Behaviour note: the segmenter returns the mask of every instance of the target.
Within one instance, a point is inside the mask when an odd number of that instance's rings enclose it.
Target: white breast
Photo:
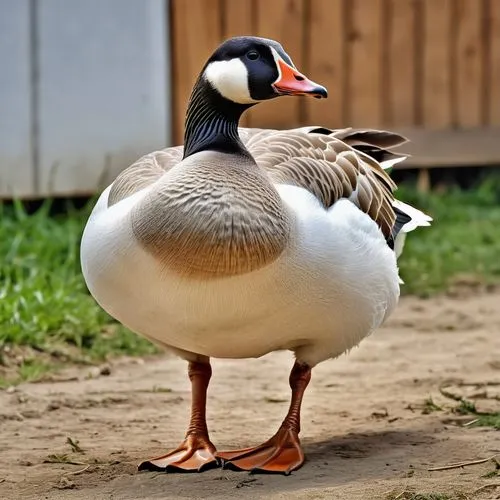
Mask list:
[[[90,292],[105,310],[131,329],[166,346],[208,356],[234,358],[257,357],[277,349],[294,349],[300,359],[313,365],[325,359],[336,356],[355,345],[381,323],[394,308],[399,294],[398,273],[394,254],[386,245],[382,235],[372,220],[347,200],[340,200],[327,212],[313,196],[302,188],[281,185],[278,189],[295,222],[290,248],[272,265],[253,273],[226,279],[206,281],[185,280],[163,268],[136,243],[130,225],[130,209],[147,193],[146,189],[107,208],[108,187],[98,202],[84,232],[81,251],[82,269]]]

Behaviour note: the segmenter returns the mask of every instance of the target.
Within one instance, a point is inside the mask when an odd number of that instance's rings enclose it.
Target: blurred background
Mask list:
[[[407,149],[413,157],[399,168],[418,168],[419,186],[426,190],[431,182],[430,168],[494,165],[500,163],[500,144],[496,127],[500,127],[500,1],[494,0],[88,0],[0,0],[0,196],[30,198],[94,193],[139,156],[150,151],[182,142],[184,114],[189,93],[202,65],[221,40],[234,35],[251,34],[279,39],[300,70],[329,88],[329,100],[281,99],[252,109],[242,122],[245,126],[286,128],[308,123],[337,128],[350,126],[391,128],[406,133],[413,141]]]
[[[243,126],[288,128],[308,124],[335,128],[354,127],[387,128],[405,133],[413,142],[401,148],[413,155],[390,174],[401,184],[396,196],[430,213],[436,220],[431,228],[412,232],[400,262],[404,293],[428,297],[453,291],[458,283],[476,291],[495,286],[500,280],[500,182],[500,0],[0,0],[0,201],[0,342],[0,381],[36,378],[70,354],[79,359],[102,359],[111,353],[149,353],[155,348],[114,323],[92,300],[80,275],[79,243],[83,227],[99,192],[114,179],[117,173],[145,153],[182,142],[184,114],[190,90],[204,62],[222,40],[233,35],[254,34],[279,40],[302,72],[329,89],[328,100],[282,98],[256,107],[243,118]],[[45,351],[60,353],[43,357]]]
[[[498,432],[500,428],[500,173],[500,0],[0,0],[0,451],[0,498],[188,498],[234,498],[235,488],[256,486],[252,497],[273,498],[281,489],[296,498],[375,498],[419,500],[485,499],[497,495],[500,475]],[[117,323],[90,296],[81,273],[79,250],[83,229],[100,192],[121,171],[145,153],[182,143],[184,115],[192,86],[207,58],[224,38],[245,33],[278,39],[303,73],[329,89],[328,100],[282,98],[257,106],[243,117],[243,126],[288,128],[306,125],[391,129],[403,133],[412,141],[399,149],[412,155],[390,173],[399,186],[395,196],[433,216],[433,226],[411,232],[399,261],[402,301],[385,326],[346,356],[316,368],[303,419],[307,450],[314,463],[282,482],[269,478],[237,479],[225,472],[199,479],[136,475],[136,464],[146,456],[163,454],[183,433],[190,389],[183,362],[165,358],[156,346]],[[251,361],[216,360],[209,405],[210,423],[221,446],[261,433],[273,432],[289,398],[287,379],[291,357],[286,353]],[[456,464],[445,474],[430,472],[429,465]],[[319,493],[324,486],[347,488],[328,492]]]

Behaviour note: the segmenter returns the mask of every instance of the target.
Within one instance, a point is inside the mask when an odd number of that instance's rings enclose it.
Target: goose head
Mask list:
[[[319,98],[328,97],[326,88],[312,81],[298,71],[290,58],[279,43],[273,40],[248,36],[231,38],[222,43],[210,57],[204,66],[193,88],[186,115],[184,141],[184,158],[199,152],[208,150],[250,156],[238,135],[238,122],[243,112],[257,103],[285,95],[308,96]]]
[[[312,81],[298,71],[290,57],[278,42],[269,39],[247,36],[232,38],[222,43],[215,51],[207,62],[201,76],[223,97],[237,104],[250,105],[284,95],[309,96],[320,98],[327,98],[326,88]]]

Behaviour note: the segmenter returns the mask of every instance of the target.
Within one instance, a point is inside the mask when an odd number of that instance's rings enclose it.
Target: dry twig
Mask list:
[[[474,424],[478,422],[480,420],[477,418],[475,419],[464,424],[463,423],[463,427],[466,427]]]
[[[58,455],[52,454],[47,457],[43,462],[46,463],[62,463],[74,465],[87,465],[87,463],[79,461],[75,461],[68,458],[67,455]]]
[[[483,459],[473,461],[463,462],[447,465],[445,466],[435,467],[427,469],[429,471],[437,471],[446,470],[465,467],[466,466],[476,465],[480,464],[485,463],[496,458],[497,455],[493,455],[493,456]]]
[[[79,441],[75,439],[75,440],[68,436],[66,439],[66,443],[71,447],[72,452],[77,453],[84,453],[84,451],[79,445]]]
[[[474,491],[473,493],[474,495],[478,493],[487,489],[500,487],[500,483],[490,483],[492,484],[487,484],[482,486]]]
[[[69,472],[65,475],[78,475],[84,472],[89,469],[92,464],[88,464],[87,466],[79,470],[73,472]]]

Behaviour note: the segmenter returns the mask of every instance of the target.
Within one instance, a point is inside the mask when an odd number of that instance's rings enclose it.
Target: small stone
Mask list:
[[[75,483],[71,480],[65,476],[62,476],[59,481],[59,482],[56,486],[57,489],[72,489],[76,487]]]
[[[20,394],[18,394],[17,399],[19,403],[23,403],[27,402],[28,399],[26,395]]]
[[[9,386],[6,390],[6,391],[8,394],[12,394],[16,392],[16,387],[14,386]]]
[[[39,412],[35,410],[24,410],[19,413],[21,414],[23,418],[27,419],[38,418],[41,416]]]
[[[60,409],[60,404],[57,402],[55,401],[51,401],[47,406],[47,411],[54,411]]]
[[[98,377],[100,375],[100,371],[98,367],[94,367],[89,370],[89,371],[86,378],[91,379]]]
[[[99,371],[99,374],[103,376],[107,376],[111,375],[111,370],[110,366],[106,365],[105,365],[101,367]]]
[[[475,408],[477,413],[482,414],[496,414],[500,413],[500,401],[496,399],[483,399],[475,401]]]

